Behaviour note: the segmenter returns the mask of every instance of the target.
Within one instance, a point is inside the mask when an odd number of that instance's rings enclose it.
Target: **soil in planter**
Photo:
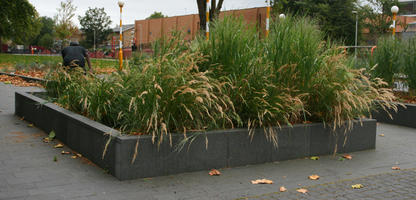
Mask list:
[[[404,103],[416,104],[416,95],[412,95],[412,93],[402,92],[394,92],[395,96],[397,97],[399,102]]]

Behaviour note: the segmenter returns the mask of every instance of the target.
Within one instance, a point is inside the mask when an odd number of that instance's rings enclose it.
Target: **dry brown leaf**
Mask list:
[[[75,156],[71,156],[72,159],[76,159],[78,157],[74,155]]]
[[[61,154],[66,154],[67,155],[71,153],[66,151],[65,151],[61,151]]]
[[[400,170],[400,167],[396,166],[394,166],[393,165],[392,170]]]
[[[253,184],[273,184],[273,181],[266,179],[258,179],[250,182]]]
[[[288,190],[283,186],[281,186],[279,190],[281,192],[286,192]]]
[[[317,180],[321,177],[320,176],[315,174],[316,175],[310,175],[308,178],[311,180]]]
[[[58,144],[53,147],[55,148],[61,148],[65,145],[61,144]]]
[[[49,143],[49,138],[47,137],[48,138],[43,138],[43,140],[41,140],[45,143]]]
[[[77,152],[76,156],[81,157],[82,157],[82,155],[78,153]]]
[[[381,137],[382,137],[386,136],[383,134],[378,135]]]
[[[209,173],[210,176],[218,176],[222,174],[217,170],[215,169],[212,169]]]
[[[342,157],[346,159],[351,160],[352,158],[352,156],[348,154],[344,154]]]
[[[306,194],[308,191],[307,189],[302,188],[295,190],[300,193]]]
[[[34,127],[34,124],[29,124],[26,126],[30,127]]]

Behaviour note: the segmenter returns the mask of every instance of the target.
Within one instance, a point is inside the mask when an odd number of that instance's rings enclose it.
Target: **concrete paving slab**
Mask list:
[[[22,88],[0,83],[0,199],[132,199],[219,199],[254,198],[276,192],[282,184],[290,191],[300,187],[322,188],[328,192],[315,191],[316,199],[328,199],[333,192],[346,199],[363,197],[353,193],[349,197],[343,194],[350,194],[348,190],[343,190],[343,181],[357,179],[376,182],[381,185],[387,180],[397,180],[396,184],[382,187],[392,187],[405,198],[416,199],[408,193],[414,189],[411,179],[406,178],[410,169],[416,168],[416,129],[384,124],[378,124],[378,136],[383,133],[385,137],[377,136],[377,145],[375,150],[352,153],[353,159],[340,161],[338,156],[323,156],[318,160],[302,159],[232,168],[219,169],[223,175],[216,177],[210,177],[206,171],[167,176],[126,181],[119,181],[104,170],[82,159],[73,159],[66,155],[60,155],[61,149],[52,148],[55,143],[47,144],[42,142],[42,137],[48,136],[35,127],[28,127],[26,122],[14,116],[14,91],[39,91],[39,88]],[[265,178],[275,181],[274,185],[251,185],[250,180]],[[371,191],[371,197],[381,197],[374,199],[394,198],[389,192],[377,191]],[[384,175],[392,172],[391,167],[397,165],[409,171]],[[321,176],[320,180],[314,181],[306,179],[310,174],[317,174]],[[311,199],[312,196],[300,196],[305,199]],[[64,150],[71,151],[65,146]],[[57,162],[53,161],[56,155]],[[374,175],[372,179],[367,178]]]

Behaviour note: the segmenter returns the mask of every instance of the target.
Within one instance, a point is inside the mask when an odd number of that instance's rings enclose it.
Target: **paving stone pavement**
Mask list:
[[[362,199],[361,192],[368,191],[368,199],[395,199],[389,197],[389,185],[404,198],[414,198],[405,195],[413,195],[415,189],[415,174],[412,169],[416,169],[416,129],[384,124],[379,124],[377,130],[379,135],[384,133],[384,137],[377,136],[377,149],[373,150],[351,153],[353,160],[338,161],[338,157],[328,156],[321,156],[319,160],[301,159],[232,168],[220,169],[222,176],[212,177],[207,174],[209,170],[161,177],[157,177],[127,181],[120,181],[108,174],[102,169],[83,159],[72,159],[68,156],[59,154],[63,150],[72,151],[66,147],[59,149],[52,148],[57,142],[46,144],[41,141],[47,134],[14,116],[14,91],[35,91],[39,88],[22,88],[0,83],[0,200],[23,199],[33,200],[64,199],[171,199],[235,199],[252,197],[270,199],[290,199],[294,194],[299,199],[334,199],[329,197],[314,195],[326,190],[328,195],[339,194],[347,194],[344,199]],[[274,185],[251,185],[250,180],[265,178],[275,181]],[[366,187],[361,190],[351,190],[349,180],[357,180]],[[300,187],[306,187],[311,191],[309,195],[300,196],[292,191]],[[286,196],[273,196],[278,194],[274,194],[282,184],[288,189]],[[317,174],[321,176],[320,180],[313,181],[306,178],[312,174]],[[392,173],[391,166],[399,165],[404,170]]]
[[[306,187],[300,187],[309,191],[304,194],[299,192],[294,189],[284,192],[277,192],[256,196],[243,198],[239,199],[256,200],[283,199],[293,200],[300,199],[326,199],[330,200],[335,199],[341,200],[348,199],[358,199],[363,200],[367,199],[406,200],[412,200],[416,199],[416,169],[410,169],[402,171],[373,175],[365,177],[323,184],[314,185]],[[361,184],[363,188],[353,189],[352,186],[357,184]]]

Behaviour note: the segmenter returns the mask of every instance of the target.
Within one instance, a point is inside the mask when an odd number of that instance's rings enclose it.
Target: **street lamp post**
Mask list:
[[[206,0],[206,40],[209,40],[210,34],[209,26],[210,24],[210,14],[209,10],[210,4],[210,0]]]
[[[355,30],[356,28],[355,33],[355,60],[357,57],[357,53],[358,37],[358,12],[356,11],[351,12],[356,15],[356,25]]]
[[[394,39],[395,36],[396,28],[396,16],[399,11],[399,8],[397,6],[393,6],[391,9],[391,11],[393,14],[393,23],[392,27],[393,29],[392,33]]]
[[[119,32],[120,30],[119,43],[120,41],[119,49],[120,47],[119,54],[119,70],[121,71],[123,68],[123,52],[122,47],[123,49],[122,38],[122,9],[124,5],[124,2],[122,1],[118,1],[118,4],[120,8],[120,27]]]
[[[142,49],[142,42],[141,44],[142,40],[142,25],[141,24],[137,24],[139,25],[139,49],[141,53]]]
[[[269,34],[270,24],[270,6],[271,8],[270,4],[270,0],[267,0],[267,5],[266,20],[266,32],[265,34],[267,38]]]
[[[94,28],[94,52],[96,58],[96,31]]]

